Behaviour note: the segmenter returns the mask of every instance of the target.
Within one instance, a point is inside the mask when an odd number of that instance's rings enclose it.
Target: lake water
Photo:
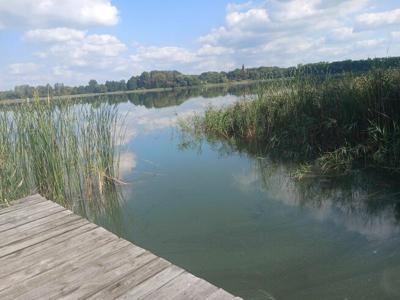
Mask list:
[[[189,90],[106,98],[110,105],[118,105],[120,111],[126,114],[127,134],[122,146],[121,177],[129,184],[123,187],[124,201],[112,212],[95,217],[95,221],[108,229],[203,278],[245,299],[400,299],[400,188],[396,179],[372,173],[357,173],[352,176],[332,179],[313,178],[300,182],[294,181],[290,175],[293,166],[289,163],[276,162],[266,157],[253,157],[233,151],[226,146],[216,143],[186,144],[175,126],[177,118],[189,116],[195,112],[201,113],[209,104],[221,106],[229,104],[252,92],[241,86],[233,89]]]

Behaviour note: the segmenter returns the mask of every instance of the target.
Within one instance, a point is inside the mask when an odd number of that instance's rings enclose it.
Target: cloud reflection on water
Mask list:
[[[356,181],[349,184],[332,184],[317,180],[307,184],[302,184],[293,180],[290,174],[290,168],[282,164],[275,165],[265,161],[257,164],[251,172],[232,175],[236,188],[245,193],[257,189],[263,191],[268,197],[293,207],[300,206],[306,209],[313,218],[322,222],[331,221],[337,225],[343,226],[346,230],[360,234],[369,240],[384,240],[399,234],[400,230],[392,203],[373,206],[367,199],[373,200],[370,190]],[[241,98],[239,95],[223,94],[212,97],[196,96],[187,99],[173,100],[171,94],[165,94],[168,101],[160,97],[159,102],[154,98],[149,106],[146,101],[135,103],[130,102],[120,106],[123,114],[126,114],[126,137],[120,144],[125,146],[121,158],[120,165],[122,178],[128,177],[137,165],[138,159],[130,145],[138,136],[150,134],[168,128],[173,128],[177,123],[178,119],[188,117],[203,112],[211,105],[220,107],[231,104]]]
[[[396,217],[396,209],[395,204],[390,198],[390,192],[385,199],[385,192],[380,193],[380,197],[375,196],[378,192],[372,187],[360,184],[361,179],[348,178],[348,182],[344,184],[317,179],[311,179],[306,182],[300,182],[291,177],[291,168],[281,164],[275,164],[264,161],[257,164],[249,171],[233,176],[233,180],[238,188],[243,192],[250,191],[256,188],[265,193],[267,199],[272,199],[289,206],[305,208],[311,217],[322,222],[330,221],[337,225],[345,228],[349,231],[357,233],[372,241],[382,241],[399,235],[400,231],[399,221]],[[365,176],[361,174],[356,176]]]
[[[216,97],[211,99],[202,97],[198,97],[192,98],[179,106],[174,106],[162,108],[147,108],[143,106],[130,106],[126,112],[127,116],[126,121],[128,129],[140,134],[146,133],[165,128],[175,126],[179,118],[184,118],[192,116],[197,113],[200,113],[206,110],[210,105],[217,107],[225,106],[233,103],[238,100],[238,97],[233,95],[228,95]]]
[[[173,99],[174,92],[158,93],[158,99],[152,94],[147,94],[151,98],[150,102],[146,100],[146,93],[140,102],[131,101],[119,105],[120,113],[125,116],[124,129],[125,133],[122,138],[118,140],[118,145],[123,147],[123,151],[120,157],[120,175],[122,179],[127,178],[133,172],[138,160],[133,148],[130,146],[139,135],[144,135],[176,126],[179,119],[183,119],[205,111],[209,106],[220,107],[229,105],[243,98],[238,95],[231,94],[225,89],[217,89],[213,90],[213,97],[199,96],[190,97],[190,92],[187,96],[190,98]],[[214,94],[219,92],[219,95]]]

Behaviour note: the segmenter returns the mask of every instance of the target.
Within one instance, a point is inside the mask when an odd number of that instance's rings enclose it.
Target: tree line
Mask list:
[[[356,73],[361,73],[366,72],[374,68],[400,68],[400,57],[387,57],[362,60],[348,60],[333,62],[324,62],[314,63],[285,68],[281,67],[269,67],[247,68],[242,67],[229,72],[206,72],[199,75],[189,75],[183,74],[177,71],[158,71],[144,72],[140,75],[136,76],[132,76],[129,80],[111,81],[107,81],[101,84],[93,79],[86,85],[72,87],[59,83],[52,85],[49,84],[40,86],[20,85],[11,90],[0,92],[0,99],[13,99],[28,98],[32,97],[35,91],[42,97],[112,92],[129,91],[141,89],[168,88],[189,87],[207,84],[217,84],[235,81],[250,80],[263,80],[283,78],[290,78],[300,71],[315,75],[321,75],[330,74],[335,75],[349,72]]]

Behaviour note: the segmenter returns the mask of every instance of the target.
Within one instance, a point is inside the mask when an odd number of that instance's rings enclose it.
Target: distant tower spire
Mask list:
[[[242,78],[240,79],[245,79],[246,75],[245,67],[243,63],[240,76]]]

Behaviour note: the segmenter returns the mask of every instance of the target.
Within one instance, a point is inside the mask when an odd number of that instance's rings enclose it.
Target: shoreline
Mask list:
[[[149,89],[141,89],[125,91],[120,91],[100,93],[74,94],[76,95],[66,95],[50,97],[51,100],[69,100],[81,98],[101,96],[117,95],[134,94],[139,94],[155,92],[166,92],[170,91],[190,89],[199,88],[208,88],[230,86],[247,85],[251,84],[260,83],[268,80],[243,80],[241,81],[235,81],[223,83],[210,84],[206,84],[184,87],[155,88]],[[21,99],[8,99],[0,100],[0,105],[5,105],[25,103],[28,101],[33,101],[33,97],[29,98]],[[48,99],[48,97],[40,97],[39,100],[44,101]]]

